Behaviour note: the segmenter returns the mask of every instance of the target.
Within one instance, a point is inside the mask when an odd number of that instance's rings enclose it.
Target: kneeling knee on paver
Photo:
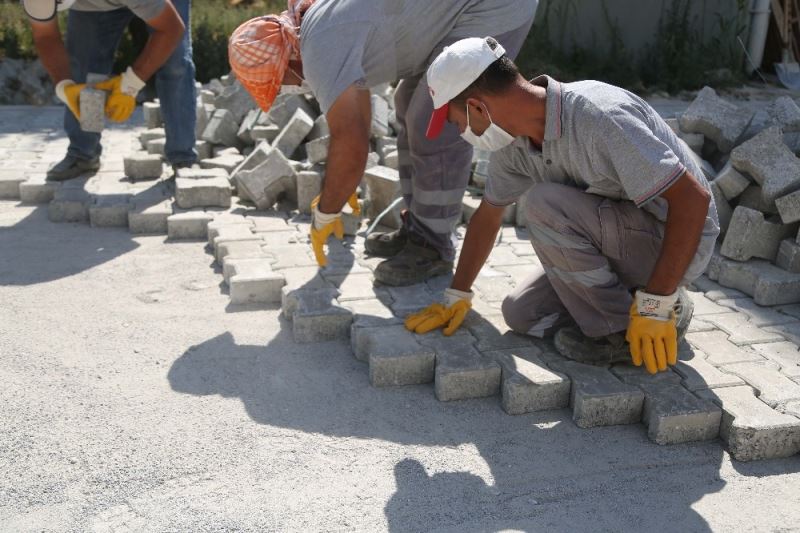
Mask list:
[[[501,310],[504,319],[509,328],[518,333],[525,334],[529,327],[529,320],[525,320],[525,310],[522,309],[518,301],[510,296],[508,296],[502,301]]]

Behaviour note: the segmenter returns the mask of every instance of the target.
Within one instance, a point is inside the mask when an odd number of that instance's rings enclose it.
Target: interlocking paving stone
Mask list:
[[[447,349],[436,351],[435,383],[435,393],[438,401],[451,401],[492,396],[497,395],[500,389],[501,375],[501,369],[498,363],[490,358],[482,355],[471,346],[463,345],[455,345]]]
[[[770,362],[761,363],[742,363],[727,365],[721,367],[724,371],[732,373],[740,377],[754,389],[759,399],[774,408],[792,400],[800,400],[800,386],[781,373],[778,366]]]
[[[737,345],[745,345],[757,343],[781,341],[781,335],[763,329],[751,322],[748,316],[742,313],[727,313],[715,315],[705,315],[704,320],[713,324],[729,335],[728,340]]]
[[[155,179],[161,176],[163,169],[163,160],[159,155],[140,152],[142,153],[135,153],[123,158],[123,162],[125,175],[132,179]]]
[[[282,289],[281,306],[282,315],[289,320],[293,320],[294,314],[303,298],[312,298],[306,294],[314,294],[317,299],[323,298],[330,302],[335,301],[339,294],[338,290],[332,287],[328,286],[324,280],[318,279],[318,284],[310,282],[300,287],[293,287],[290,282],[290,277],[285,275],[286,283]]]
[[[730,152],[749,125],[754,115],[752,111],[746,110],[718,97],[715,91],[709,87],[704,87],[698,94],[696,98],[679,119],[681,130],[688,133],[701,133],[714,142],[721,152]]]
[[[462,326],[471,332],[477,338],[476,348],[481,351],[526,347],[531,345],[530,337],[513,332],[507,325],[502,315],[498,314],[483,315],[473,311],[468,314]]]
[[[781,373],[791,378],[795,378],[800,377],[800,349],[796,343],[783,341],[779,342],[752,345],[752,348],[765,357],[779,365]]]
[[[285,279],[283,275],[273,272],[267,260],[259,259],[234,259],[229,262],[232,273],[229,279],[230,297],[233,304],[256,303],[276,303],[281,302],[282,294],[282,288],[285,284]]]
[[[202,139],[209,142],[217,145],[236,146],[240,144],[238,133],[239,124],[232,113],[225,109],[216,109],[210,118],[201,136]]]
[[[47,203],[53,200],[56,190],[60,188],[60,184],[47,181],[45,175],[43,174],[29,177],[19,185],[19,198],[22,203],[35,204]]]
[[[403,325],[375,328],[365,328],[364,335],[365,350],[368,356],[370,381],[372,385],[378,387],[420,384],[433,382],[434,378],[436,355],[433,350],[421,345],[414,334],[406,330]]]
[[[79,99],[80,117],[79,121],[81,130],[88,132],[101,133],[104,128],[105,114],[104,110],[105,106],[107,93],[104,90],[96,89],[87,86],[81,90]]]
[[[719,305],[735,310],[748,316],[750,324],[760,327],[779,325],[797,321],[797,318],[785,314],[778,311],[773,307],[760,306],[748,298],[738,298],[734,300],[718,300]]]
[[[384,166],[374,166],[365,170],[364,180],[366,184],[369,207],[366,214],[369,218],[374,219],[379,215],[400,196],[400,183],[398,171]],[[381,223],[393,229],[398,229],[401,225],[400,215],[403,205],[397,205],[381,219]]]
[[[743,261],[756,257],[773,261],[777,255],[781,241],[797,232],[797,225],[787,226],[778,221],[774,222],[766,219],[764,213],[739,205],[734,211],[731,221],[720,251],[723,256],[739,261]]]
[[[776,206],[783,222],[787,224],[800,221],[800,191],[799,191],[780,197],[776,200]]]
[[[530,265],[531,263],[530,259],[518,256],[510,246],[499,246],[494,248],[493,248],[488,260],[489,264],[494,267],[517,265]]]
[[[24,182],[28,179],[23,171],[13,170],[0,170],[0,199],[20,199],[20,184]]]
[[[268,249],[277,259],[273,266],[273,270],[280,270],[288,268],[316,266],[317,264],[309,247],[299,247],[295,245],[289,245],[285,246],[273,246]]]
[[[550,368],[567,375],[572,382],[570,404],[573,410],[573,419],[578,426],[583,428],[624,424],[632,424],[640,421],[644,402],[644,393],[636,387],[622,383],[608,369],[565,360],[547,363]]]
[[[768,330],[768,331],[780,334],[785,339],[800,345],[800,322],[794,322],[786,324],[764,328]]]
[[[787,457],[800,452],[800,419],[790,415],[779,413],[757,398],[749,386],[741,386],[702,391],[699,395],[715,402],[721,407],[723,412],[720,430],[720,435],[734,458],[741,461]]]
[[[213,244],[214,240],[219,234],[220,228],[236,225],[245,225],[252,228],[253,224],[253,221],[241,215],[235,214],[228,214],[228,216],[215,216],[213,220],[207,224],[207,238],[209,244]],[[207,209],[207,213],[211,214]]]
[[[233,172],[246,158],[242,155],[237,153],[235,154],[223,154],[211,158],[201,159],[199,162],[200,167],[204,169],[211,169],[215,168],[222,169],[229,173]]]
[[[783,413],[796,417],[800,420],[800,402],[790,402],[783,407],[782,410]]]
[[[313,127],[314,123],[313,118],[301,109],[297,109],[286,125],[272,143],[273,147],[283,153],[286,157],[290,157],[295,150],[299,147],[303,140]]]
[[[170,215],[167,219],[167,234],[169,239],[176,240],[190,239],[191,240],[206,240],[208,233],[208,225],[214,219],[211,214],[200,211],[189,211],[187,212],[177,213]]]
[[[374,299],[380,294],[388,296],[388,292],[381,288],[374,287],[374,277],[369,273],[360,273],[362,274],[338,275],[330,276],[326,275],[326,279],[330,280],[340,291],[339,301],[344,302],[352,300],[370,299]]]
[[[297,303],[292,317],[294,340],[299,343],[308,343],[344,339],[348,339],[352,322],[352,314],[350,310],[340,306],[336,300],[329,297],[330,293],[326,290],[315,291],[310,290],[297,293]]]
[[[272,257],[267,255],[263,249],[261,241],[257,240],[233,240],[229,241],[221,241],[217,247],[215,258],[218,264],[225,266],[226,261],[230,259],[247,258],[265,258],[273,262]]]
[[[231,204],[231,188],[228,179],[223,177],[217,177],[205,179],[192,179],[179,177],[175,179],[176,195],[176,204],[182,208],[205,207],[211,207],[215,206],[224,207],[229,207]]]
[[[796,273],[800,273],[800,244],[793,239],[786,239],[781,242],[775,262],[777,266],[789,272]]]
[[[409,314],[419,311],[431,305],[434,301],[433,293],[428,290],[426,284],[418,284],[414,285],[401,287],[386,287],[392,299],[391,308],[397,316],[404,317]]]
[[[564,375],[550,370],[540,356],[542,351],[535,347],[485,351],[483,355],[492,358],[500,364],[502,372],[501,403],[505,412],[512,415],[555,409],[566,408],[569,404],[571,381]]]
[[[752,296],[756,304],[763,305],[773,305],[788,304],[800,302],[800,276],[785,271],[763,260],[752,260],[745,263],[723,259],[719,260],[719,283],[737,289]]]
[[[728,200],[732,200],[739,196],[751,183],[749,179],[737,170],[728,162],[719,173],[717,177],[713,180],[720,188],[724,196]]]
[[[674,368],[675,372],[681,376],[683,385],[689,390],[694,392],[702,390],[742,385],[745,383],[735,375],[723,372],[706,360],[706,355],[698,350],[694,350],[694,356],[690,359],[680,359]]]
[[[482,298],[487,301],[494,302],[501,302],[514,288],[514,284],[512,278],[506,275],[500,276],[489,276],[479,275],[473,284],[473,290]]]
[[[731,342],[728,338],[728,333],[721,331],[716,330],[712,331],[692,333],[685,336],[689,343],[700,351],[706,354],[708,362],[716,366],[733,363],[757,361],[763,361],[764,358],[745,347],[741,347]]]
[[[689,333],[696,332],[705,331],[709,331],[717,329],[715,325],[698,318],[693,318],[690,323],[687,330]]]
[[[131,208],[130,202],[131,194],[113,194],[94,197],[92,203],[89,207],[89,218],[91,226],[96,227],[128,227],[128,215]]]
[[[694,316],[700,316],[724,313],[730,313],[734,311],[708,299],[703,293],[691,291],[688,292],[694,304]]]
[[[725,287],[703,275],[694,281],[692,285],[700,291],[704,293],[705,297],[714,302],[719,302],[719,300],[728,300],[744,298],[748,298],[747,295],[733,288]]]
[[[342,306],[351,310],[353,314],[353,324],[354,328],[361,327],[375,327],[402,324],[403,320],[395,316],[385,302],[376,298],[371,299],[367,299],[343,301]]]
[[[662,372],[655,375],[646,374],[636,367],[617,365],[612,369],[625,383],[639,387],[645,394],[642,421],[648,428],[648,436],[653,442],[662,445],[709,440],[718,437],[722,411],[712,402],[698,397],[681,385],[680,378],[672,371]]]
[[[91,195],[83,189],[77,188],[68,188],[63,186],[55,191],[53,199],[48,206],[48,217],[51,222],[87,222],[89,219],[89,213],[88,208],[91,201]]]
[[[781,130],[777,127],[772,127],[764,130],[753,138],[735,148],[731,153],[731,162],[738,170],[748,173],[762,188],[761,195],[764,202],[773,207],[777,198],[794,191],[800,188],[800,161],[784,143]]]
[[[159,234],[163,235],[168,233],[168,219],[173,213],[171,201],[162,197],[158,200],[149,198],[143,198],[135,197],[131,203],[131,208],[128,212],[128,227],[130,232],[134,234]]]

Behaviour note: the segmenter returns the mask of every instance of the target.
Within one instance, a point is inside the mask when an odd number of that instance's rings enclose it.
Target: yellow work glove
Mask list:
[[[138,93],[146,84],[135,73],[131,67],[127,67],[129,68],[122,74],[105,81],[96,84],[95,88],[108,91],[110,92],[106,102],[105,111],[108,118],[113,121],[120,122],[127,121],[135,109],[136,105],[136,97]]]
[[[349,198],[347,202],[351,209],[353,215],[358,216],[361,214],[361,205],[358,200],[357,194],[354,192]]]
[[[668,365],[675,365],[677,361],[677,339],[676,320],[674,308],[678,295],[677,290],[674,294],[665,296],[655,295],[642,291],[637,291],[630,312],[630,320],[626,335],[634,365],[641,366],[643,362],[647,370],[650,374],[666,370]]]
[[[73,80],[65,79],[58,83],[55,88],[56,96],[65,104],[75,117],[76,119],[80,120],[80,92],[85,86],[85,84],[76,84]]]
[[[450,336],[460,327],[471,307],[472,293],[448,288],[445,292],[444,304],[436,303],[431,305],[419,312],[408,316],[405,321],[405,327],[410,331],[420,334],[424,334],[441,327],[445,336]]]
[[[312,221],[310,235],[311,242],[316,261],[321,268],[327,266],[327,259],[324,252],[324,245],[329,237],[333,234],[338,239],[343,239],[344,235],[344,229],[340,214],[342,213],[328,214],[320,212],[318,206],[320,199],[319,195],[311,202],[312,216]]]

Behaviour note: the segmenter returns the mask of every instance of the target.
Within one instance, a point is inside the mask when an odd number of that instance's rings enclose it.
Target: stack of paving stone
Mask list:
[[[753,297],[757,304],[767,306],[800,302],[800,159],[796,154],[800,147],[800,107],[788,96],[777,98],[762,116],[721,98],[711,88],[705,87],[677,122],[678,130],[684,136],[703,137],[702,141],[690,137],[700,156],[705,157],[701,162],[708,175],[720,219],[721,230],[720,245],[708,272],[709,277],[724,286],[737,289]]]

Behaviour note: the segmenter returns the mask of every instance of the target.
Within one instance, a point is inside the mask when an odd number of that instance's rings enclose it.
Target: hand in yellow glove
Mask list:
[[[318,206],[320,199],[319,195],[311,202],[312,216],[312,222],[310,236],[313,251],[317,262],[320,267],[325,267],[327,264],[327,259],[324,252],[324,245],[329,237],[333,234],[338,239],[343,239],[344,235],[344,227],[341,218],[341,213],[329,214],[320,212]]]
[[[643,291],[637,291],[630,312],[630,320],[626,335],[634,365],[639,366],[643,363],[650,374],[666,370],[668,365],[672,366],[677,363],[677,340],[676,319],[674,311],[674,306],[678,296],[677,290],[673,295],[662,296],[650,294]]]
[[[357,194],[354,192],[349,198],[347,202],[351,209],[353,215],[358,216],[361,214],[361,205],[358,200]]]
[[[105,111],[108,118],[117,122],[124,122],[129,118],[135,109],[136,105],[136,97],[138,93],[146,84],[135,73],[131,67],[127,67],[129,68],[122,74],[105,81],[96,84],[94,88],[110,91],[109,95],[106,102]]]
[[[56,85],[55,90],[57,97],[65,104],[75,117],[76,119],[80,120],[80,92],[85,86],[85,84],[76,84],[74,81],[67,79],[61,81]]]
[[[460,327],[471,307],[472,293],[449,288],[445,292],[445,304],[436,303],[431,305],[419,312],[408,316],[405,321],[405,327],[410,331],[420,334],[424,334],[435,329],[442,327],[444,336],[450,336]]]

